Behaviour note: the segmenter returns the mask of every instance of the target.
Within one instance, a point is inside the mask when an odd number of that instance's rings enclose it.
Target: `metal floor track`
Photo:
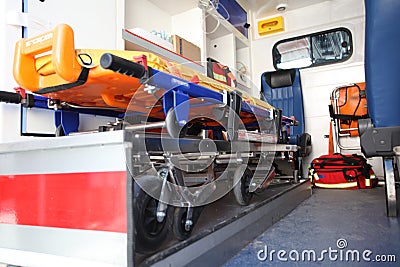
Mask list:
[[[291,184],[270,186],[267,190],[259,194],[255,195],[251,205],[244,207],[236,204],[231,193],[220,200],[206,207],[202,213],[191,237],[185,241],[179,242],[172,239],[167,243],[163,250],[149,257],[137,260],[136,265],[143,266],[213,266],[222,265],[255,238],[294,209],[302,202],[311,196],[311,188],[309,180],[306,180],[294,185]]]

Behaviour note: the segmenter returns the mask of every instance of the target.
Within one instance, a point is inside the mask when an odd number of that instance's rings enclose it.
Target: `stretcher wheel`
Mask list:
[[[253,195],[254,194],[249,191],[250,184],[253,174],[251,170],[247,167],[243,166],[238,168],[235,172],[234,177],[234,183],[233,192],[236,200],[239,205],[241,205],[245,206],[249,204]],[[244,172],[243,173],[243,168],[245,168]]]
[[[192,223],[188,229],[186,225],[187,213],[187,208],[175,208],[172,229],[173,229],[173,233],[176,238],[181,241],[186,239],[190,236],[203,208],[204,207],[195,207],[197,208],[193,208],[193,213],[191,221],[192,221]]]
[[[134,198],[136,202],[136,208],[134,216],[135,220],[136,232],[136,236],[135,247],[137,252],[142,253],[148,253],[152,252],[161,246],[167,236],[168,232],[168,217],[171,216],[169,207],[167,208],[166,215],[162,222],[158,222],[156,212],[157,212],[158,200],[157,200],[149,195],[137,186],[135,189],[136,192]]]

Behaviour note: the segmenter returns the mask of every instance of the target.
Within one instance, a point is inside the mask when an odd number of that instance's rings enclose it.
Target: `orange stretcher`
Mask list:
[[[202,102],[209,97],[218,99],[219,103],[227,99],[226,95],[235,95],[239,92],[236,89],[212,79],[183,65],[169,61],[152,53],[133,51],[86,49],[74,49],[74,34],[72,28],[65,24],[60,24],[53,30],[28,39],[24,38],[17,42],[15,52],[13,74],[16,81],[22,88],[45,97],[80,108],[101,109],[112,109],[118,112],[134,111],[145,117],[157,120],[167,120],[167,113],[172,109],[166,109],[173,101],[173,108],[177,106],[176,99],[181,97],[180,91],[170,87],[171,82],[167,85],[155,82],[158,74],[168,80],[175,80],[176,85],[187,84],[190,89],[183,93],[190,98],[190,108],[177,110],[175,117],[180,125],[192,118],[198,118],[200,113],[203,118],[196,121],[204,126],[211,127],[220,126],[219,119],[203,119],[213,118],[216,108],[206,107]],[[277,113],[276,109],[264,101],[254,98],[245,92],[240,92],[240,110],[235,111],[248,130],[260,130],[261,124],[281,126],[275,122]],[[101,59],[105,54],[143,66],[146,71],[146,75],[126,75],[121,71],[107,69],[101,65]],[[282,123],[294,123],[291,119],[284,117]],[[226,115],[219,113],[219,118]],[[150,89],[157,86],[157,90]]]
[[[16,45],[13,74],[18,84],[23,88],[35,93],[51,98],[86,107],[111,107],[126,110],[133,96],[143,85],[139,78],[131,77],[105,69],[100,66],[100,58],[106,52],[139,63],[144,58],[148,67],[185,79],[218,92],[235,90],[234,88],[220,83],[187,67],[166,60],[152,53],[116,50],[74,49],[74,33],[70,26],[61,24],[51,31],[29,39],[21,39]],[[244,102],[266,109],[273,109],[270,105],[243,92],[242,97]]]

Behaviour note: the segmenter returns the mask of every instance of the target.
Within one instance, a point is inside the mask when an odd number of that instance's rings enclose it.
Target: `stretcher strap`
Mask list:
[[[343,121],[347,121],[356,120],[367,118],[369,117],[368,114],[362,115],[354,115],[340,114],[336,114],[333,112],[333,108],[332,105],[329,105],[330,115],[331,118],[334,119],[338,119]]]
[[[64,84],[42,88],[36,91],[35,93],[40,94],[45,94],[57,92],[69,89],[82,85],[87,81],[89,73],[89,68],[82,67],[82,69],[77,81],[76,81],[72,83]]]

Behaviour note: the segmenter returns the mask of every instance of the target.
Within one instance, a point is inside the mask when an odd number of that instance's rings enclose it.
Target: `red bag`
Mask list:
[[[372,188],[377,185],[378,181],[371,167],[363,156],[354,154],[352,155],[334,154],[332,155],[324,155],[313,160],[309,172],[309,176],[312,183],[315,187],[326,188],[357,189],[363,189]]]
[[[236,87],[237,83],[235,77],[228,67],[211,58],[207,58],[207,76],[216,80],[232,87]]]

